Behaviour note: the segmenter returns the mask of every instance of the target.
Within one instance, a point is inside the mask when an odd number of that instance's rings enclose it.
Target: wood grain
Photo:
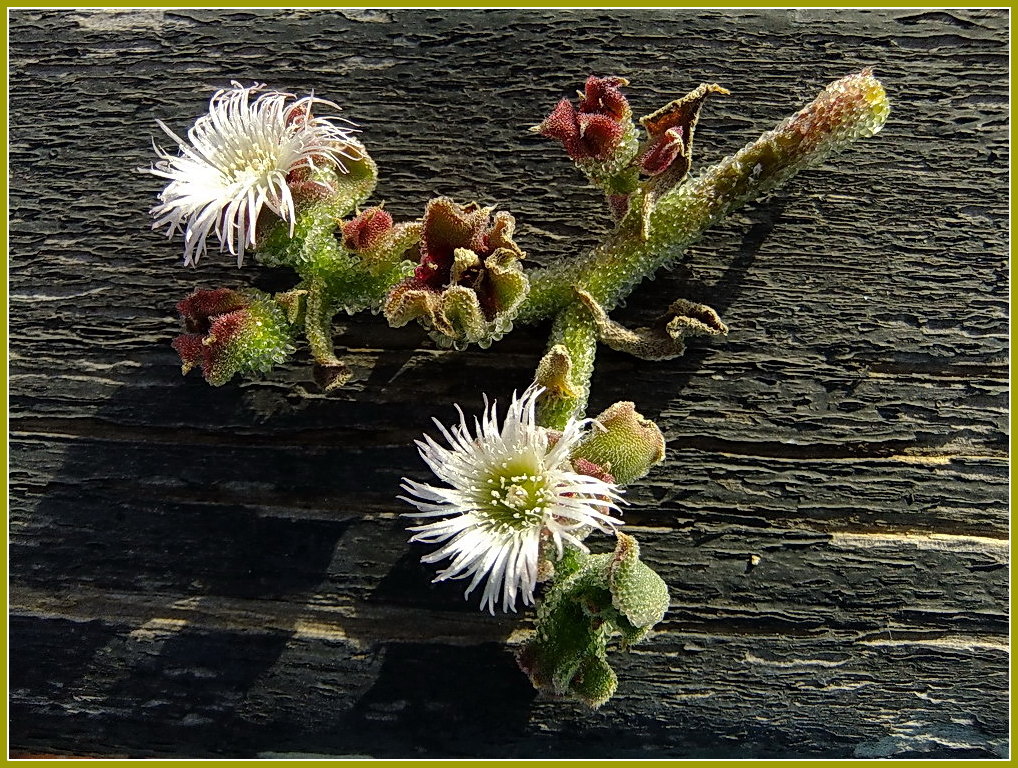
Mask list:
[[[1008,753],[1008,316],[1007,312],[1008,18],[1004,10],[218,11],[156,9],[10,12],[10,468],[11,750],[106,756],[647,757],[1003,757]],[[434,194],[498,204],[516,215],[520,242],[534,262],[549,263],[590,247],[609,226],[599,201],[564,156],[525,130],[591,73],[625,75],[638,115],[707,80],[734,92],[709,104],[698,129],[696,166],[721,158],[799,107],[829,81],[870,64],[889,91],[893,110],[884,132],[718,226],[670,272],[639,288],[617,318],[638,326],[680,296],[714,305],[732,330],[728,339],[698,342],[679,360],[648,364],[603,349],[593,384],[592,410],[626,398],[660,423],[669,441],[668,460],[630,491],[626,518],[673,593],[662,631],[631,653],[612,657],[623,679],[617,697],[598,714],[533,693],[507,649],[523,637],[530,616],[484,616],[451,585],[435,585],[406,538],[395,493],[400,476],[425,476],[410,442],[456,403],[477,409],[482,391],[501,398],[528,383],[548,329],[525,327],[487,351],[437,351],[418,329],[390,330],[375,316],[345,318],[335,340],[357,377],[346,389],[325,397],[313,386],[305,352],[270,378],[213,388],[178,374],[173,303],[196,286],[287,286],[288,276],[211,257],[196,272],[179,268],[181,246],[147,230],[158,183],[135,169],[150,164],[155,117],[181,130],[230,79],[316,93],[345,105],[383,171],[377,195],[397,217],[416,217]]]

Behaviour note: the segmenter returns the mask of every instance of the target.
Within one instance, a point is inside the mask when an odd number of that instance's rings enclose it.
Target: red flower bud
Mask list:
[[[171,344],[172,348],[181,356],[182,368],[184,374],[197,367],[206,365],[206,349],[202,342],[203,334],[193,333],[178,336]]]
[[[630,119],[631,113],[628,101],[619,88],[629,84],[626,79],[615,76],[602,77],[591,76],[586,80],[584,97],[580,104],[579,109],[580,113],[602,114],[613,118],[617,121]]]
[[[238,372],[260,372],[283,360],[292,350],[290,343],[290,327],[282,308],[267,296],[256,292],[246,296],[229,289],[200,289],[178,303],[177,307],[187,332],[177,337],[171,345],[181,357],[184,374],[198,366],[209,384],[222,385]]]
[[[343,239],[345,247],[358,253],[372,250],[383,242],[385,238],[393,229],[393,219],[391,215],[380,207],[373,207],[365,210],[349,222],[343,223],[342,228]]]
[[[579,145],[579,125],[576,111],[568,99],[562,99],[551,113],[536,129],[543,136],[561,141],[570,157],[576,159],[580,152]]]
[[[209,332],[212,318],[247,306],[248,302],[241,294],[231,289],[197,289],[194,293],[179,302],[176,307],[188,332],[205,334]]]
[[[574,161],[591,160],[607,161],[620,147],[622,138],[630,127],[631,112],[628,102],[618,87],[628,84],[623,78],[590,76],[587,80],[583,97],[577,110],[567,99],[561,100],[554,110],[535,130],[544,136],[561,141],[568,154]]]

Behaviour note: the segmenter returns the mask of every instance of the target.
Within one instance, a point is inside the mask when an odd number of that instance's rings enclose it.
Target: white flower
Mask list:
[[[588,421],[570,420],[557,440],[550,439],[550,430],[535,424],[535,404],[543,388],[532,387],[510,403],[504,424],[499,428],[495,406],[487,403],[481,420],[474,419],[476,434],[472,434],[459,407],[460,423],[449,429],[434,420],[450,447],[443,447],[429,436],[416,443],[425,462],[448,487],[439,487],[405,479],[403,489],[416,498],[399,497],[419,508],[408,517],[443,519],[409,528],[416,533],[409,541],[445,545],[421,560],[430,564],[450,557],[452,561],[434,580],[471,578],[465,597],[487,577],[480,606],[493,612],[500,593],[503,610],[514,610],[518,593],[526,604],[533,604],[542,539],[551,540],[561,558],[564,542],[587,551],[581,539],[592,526],[607,532],[622,522],[606,514],[618,508],[620,489],[600,479],[575,472],[569,462],[570,453],[582,437]]]
[[[208,114],[197,119],[184,141],[159,120],[158,125],[179,146],[177,156],[155,147],[159,160],[151,169],[141,169],[170,180],[151,212],[155,219],[153,230],[168,226],[169,237],[179,230],[184,231],[184,264],[195,265],[205,253],[210,232],[214,231],[220,242],[220,251],[227,247],[241,265],[246,247],[254,245],[258,218],[264,207],[290,223],[292,235],[294,220],[294,202],[285,178],[289,172],[302,165],[312,166],[324,158],[345,171],[341,158],[360,159],[359,144],[352,138],[353,128],[334,124],[331,118],[311,116],[311,108],[317,104],[337,108],[336,104],[311,96],[296,99],[295,95],[268,90],[252,99],[265,85],[246,88],[235,82],[233,89],[218,91],[211,97]]]

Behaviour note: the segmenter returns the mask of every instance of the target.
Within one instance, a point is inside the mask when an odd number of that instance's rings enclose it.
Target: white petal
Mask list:
[[[180,228],[185,232],[185,263],[196,264],[207,249],[206,239],[215,231],[222,249],[237,255],[241,263],[246,248],[255,246],[258,217],[265,206],[272,210],[294,227],[294,200],[284,177],[295,167],[309,163],[315,155],[326,155],[345,173],[339,158],[361,156],[354,144],[352,127],[337,125],[329,118],[309,115],[313,105],[336,106],[312,96],[297,100],[293,95],[279,92],[260,92],[264,86],[242,87],[236,84],[234,88],[217,91],[210,100],[208,113],[196,121],[183,139],[158,120],[160,129],[177,145],[177,156],[156,147],[158,162],[147,172],[169,181],[153,211],[158,229],[170,223],[170,236]],[[295,106],[304,111],[307,118],[287,124],[286,117]],[[214,221],[208,221],[209,211],[215,212]]]

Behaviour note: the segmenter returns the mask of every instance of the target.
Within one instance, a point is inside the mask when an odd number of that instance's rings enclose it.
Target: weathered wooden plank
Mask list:
[[[437,11],[219,11],[212,10],[13,11],[11,66],[12,659],[12,747],[21,750],[147,755],[366,754],[377,756],[1000,756],[1007,753],[1007,13],[999,10]],[[673,606],[659,636],[619,662],[624,687],[596,718],[532,694],[501,641],[517,641],[528,620],[484,617],[416,562],[392,498],[400,476],[423,471],[409,443],[436,417],[525,385],[542,346],[542,329],[524,329],[487,352],[440,353],[416,329],[387,330],[377,318],[349,318],[336,340],[359,375],[347,390],[323,397],[300,361],[263,382],[233,383],[215,391],[176,374],[173,303],[197,284],[285,286],[287,277],[210,258],[196,274],[175,268],[180,250],[144,228],[158,182],[132,170],[148,163],[155,116],[181,127],[202,110],[209,91],[233,78],[316,92],[346,105],[384,171],[377,195],[396,216],[415,217],[434,193],[501,203],[518,217],[520,240],[536,262],[553,262],[592,245],[608,223],[567,160],[524,130],[591,72],[627,75],[634,106],[646,112],[705,79],[731,86],[734,96],[711,104],[697,135],[700,166],[728,153],[811,97],[819,86],[862,65],[875,65],[895,105],[884,133],[725,223],[616,315],[637,326],[680,295],[718,307],[733,333],[663,364],[602,352],[592,407],[627,398],[660,422],[670,441],[669,460],[631,491],[627,517],[672,589]]]
[[[665,526],[682,526],[721,521],[746,521],[758,526],[805,527],[820,531],[934,532],[1001,537],[1007,534],[1007,464],[994,457],[917,455],[812,457],[815,446],[807,446],[805,455],[779,445],[778,455],[759,456],[759,445],[750,443],[745,454],[725,445],[719,450],[678,439],[672,443],[670,458],[639,485],[628,490],[627,520]],[[67,507],[91,499],[97,508],[120,502],[129,508],[141,497],[208,507],[227,506],[249,509],[268,517],[323,520],[403,511],[392,495],[403,474],[425,477],[409,441],[382,435],[353,449],[339,447],[340,441],[354,442],[358,433],[329,435],[325,445],[308,445],[315,435],[278,435],[278,445],[290,446],[284,457],[278,456],[268,437],[222,441],[207,433],[195,434],[189,443],[170,445],[154,440],[143,447],[123,439],[97,443],[93,439],[75,440],[80,451],[98,453],[99,459],[66,465],[66,444],[47,435],[12,442],[12,450],[21,457],[11,476],[13,497],[35,504],[44,499],[52,501],[53,513],[36,506],[26,520],[38,525],[66,520]],[[194,455],[230,454],[232,463],[195,461]],[[90,512],[72,517],[90,526]],[[259,467],[255,478],[242,468]],[[107,456],[121,457],[111,465]]]
[[[361,604],[433,607],[472,614],[477,606],[462,600],[462,584],[429,585],[428,570],[416,561],[425,550],[400,543],[403,523],[393,515],[373,514],[363,519],[305,520],[266,518],[242,507],[111,502],[106,510],[83,494],[80,514],[88,523],[77,522],[67,503],[49,525],[16,520],[12,557],[17,584],[51,595],[46,611],[60,611],[60,600],[101,613],[99,596],[82,597],[96,591],[111,590],[127,601],[143,601],[145,592],[158,594],[157,604],[170,606],[187,599],[246,598],[297,602],[301,609],[338,607],[356,612]],[[668,577],[672,595],[671,621],[737,632],[748,626],[783,628],[793,633],[830,627],[872,631],[885,627],[944,631],[961,625],[976,633],[1007,633],[1007,543],[996,539],[938,534],[887,534],[833,533],[759,525],[729,516],[695,523],[682,530],[634,525],[632,530],[646,539],[645,560]],[[76,545],[60,538],[70,530]],[[34,603],[26,598],[22,610]]]
[[[808,446],[816,445],[815,456],[876,457],[904,454],[1005,456],[1007,433],[1006,368],[959,367],[936,375],[920,372],[887,373],[800,361],[790,362],[732,349],[733,358],[725,359],[726,346],[715,347],[697,367],[656,369],[615,354],[604,354],[594,384],[593,410],[619,398],[636,397],[625,382],[641,381],[640,411],[661,420],[667,436],[678,441],[727,441],[745,453],[778,451],[766,446],[784,442],[788,454],[809,457]],[[296,442],[317,432],[326,443],[337,442],[344,429],[382,432],[392,440],[418,434],[429,426],[429,415],[449,420],[454,400],[469,408],[480,408],[480,390],[504,396],[528,382],[537,349],[457,356],[424,350],[374,350],[344,355],[361,377],[344,394],[323,398],[310,380],[307,366],[274,372],[272,381],[231,384],[212,392],[199,380],[180,381],[177,364],[160,348],[167,346],[162,338],[156,342],[161,368],[139,371],[142,361],[110,370],[87,370],[53,377],[44,372],[13,377],[19,389],[11,399],[17,410],[15,429],[28,433],[132,439],[141,430],[150,430],[153,438],[177,430],[209,431],[213,426],[251,437],[284,431]],[[447,377],[467,365],[463,380],[449,383]],[[424,418],[382,420],[384,416],[409,416],[423,413]],[[59,383],[58,396],[47,396]]]
[[[601,757],[607,752],[620,757],[712,757],[729,754],[845,757],[1000,756],[1006,753],[1006,710],[988,705],[985,694],[1006,692],[1006,645],[994,640],[830,633],[819,638],[761,634],[721,635],[685,632],[656,636],[645,648],[617,657],[626,681],[612,707],[594,717],[536,695],[519,676],[506,647],[488,641],[465,648],[427,642],[385,643],[368,650],[346,637],[305,631],[219,632],[154,620],[135,628],[25,618],[15,622],[13,639],[46,637],[53,652],[68,654],[65,636],[82,635],[88,658],[78,678],[62,679],[69,667],[52,665],[48,672],[63,685],[46,699],[50,711],[38,711],[22,696],[16,703],[14,724],[32,712],[26,747],[69,740],[93,751],[128,750],[133,754],[246,755],[287,752],[392,756]],[[29,682],[32,672],[19,672],[14,686]],[[549,731],[547,721],[562,721],[562,731]],[[732,720],[733,709],[748,713],[744,719]],[[478,685],[476,669],[484,669],[484,685]]]

